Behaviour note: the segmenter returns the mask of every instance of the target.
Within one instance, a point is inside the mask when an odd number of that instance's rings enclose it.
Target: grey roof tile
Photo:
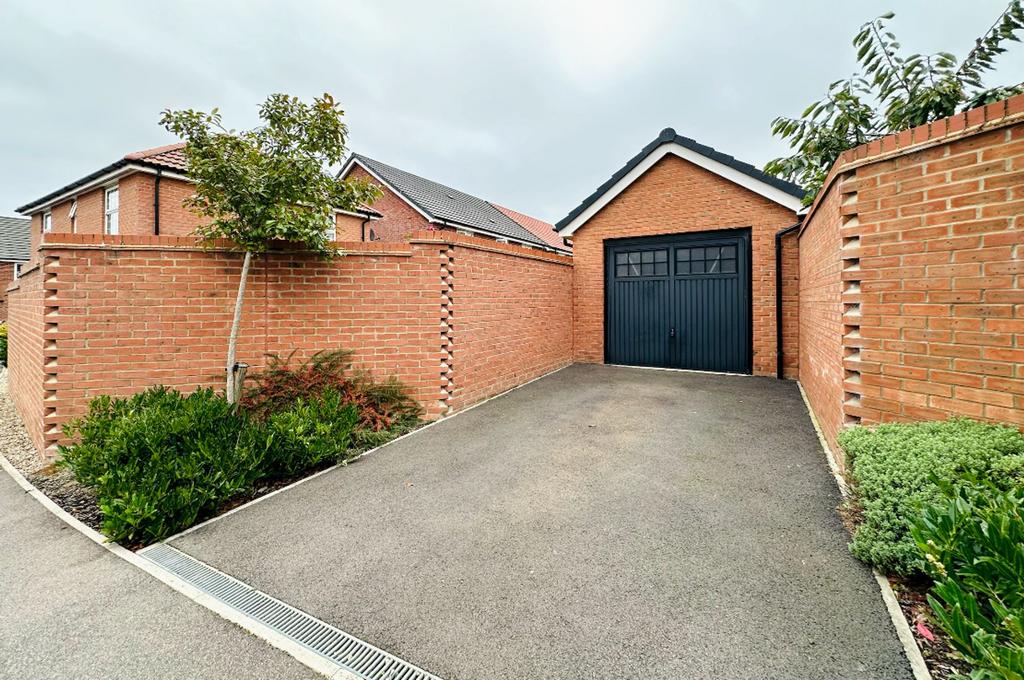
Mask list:
[[[24,218],[0,216],[0,261],[13,261],[24,262],[29,260],[30,254],[30,219]]]
[[[352,154],[354,158],[433,219],[440,220],[484,231],[499,237],[504,237],[547,248],[551,247],[541,239],[503,213],[487,201],[372,159],[360,154]]]

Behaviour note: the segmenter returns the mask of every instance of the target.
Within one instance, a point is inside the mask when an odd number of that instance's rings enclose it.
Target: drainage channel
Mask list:
[[[365,680],[441,680],[434,675],[259,591],[166,544],[156,544],[137,553],[215,599],[314,652],[324,658]]]

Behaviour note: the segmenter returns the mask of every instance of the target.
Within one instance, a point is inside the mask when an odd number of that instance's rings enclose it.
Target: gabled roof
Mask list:
[[[106,166],[18,208],[17,212],[24,214],[30,213],[52,201],[109,175],[120,175],[119,171],[131,165],[136,165],[174,172],[184,172],[188,168],[183,150],[184,142],[130,153]]]
[[[408,203],[431,222],[482,232],[488,235],[534,246],[550,248],[549,244],[487,201],[372,159],[360,154],[352,154],[338,175],[345,177],[357,164]]]
[[[30,220],[26,218],[0,216],[0,261],[27,262],[30,257]]]
[[[796,184],[768,175],[750,164],[678,134],[671,128],[666,128],[651,142],[565,217],[555,224],[562,236],[570,235],[664,156],[671,153],[738,184],[796,212],[800,209],[805,191]]]
[[[572,249],[566,245],[565,241],[556,231],[554,225],[539,219],[494,203],[492,205],[516,222],[543,240],[552,247],[567,253],[571,253]]]

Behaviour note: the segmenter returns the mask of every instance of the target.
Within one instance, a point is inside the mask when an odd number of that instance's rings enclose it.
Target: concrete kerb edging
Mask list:
[[[0,465],[17,484],[48,510],[71,527],[109,552],[150,575],[195,602],[289,655],[312,670],[334,680],[361,680],[360,676],[314,652],[301,644],[210,596],[144,557],[116,543],[109,542],[105,537],[70,514],[28,481],[1,453]],[[358,459],[425,430],[439,423],[450,419],[564,369],[571,364],[567,364],[441,419],[439,419],[359,455]],[[339,467],[335,465],[247,503],[164,540],[167,542],[310,480]]]
[[[876,569],[872,569],[873,576],[880,589],[883,601],[912,670],[915,680],[933,680],[896,596],[887,578]],[[806,394],[801,384],[797,382],[800,393],[834,478],[844,500],[850,498],[850,490],[841,472],[834,454],[825,438]]]

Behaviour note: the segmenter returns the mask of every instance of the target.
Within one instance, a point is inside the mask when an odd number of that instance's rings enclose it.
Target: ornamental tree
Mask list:
[[[847,79],[833,82],[822,100],[810,104],[798,118],[778,117],[772,123],[772,134],[788,141],[795,154],[767,162],[764,172],[801,184],[808,192],[803,201],[809,205],[819,191],[831,167],[843,151],[892,133],[907,129],[1024,92],[1024,83],[992,87],[984,85],[983,76],[994,68],[995,58],[1006,51],[1005,42],[1019,40],[1016,34],[1024,28],[1024,8],[1021,0],[1012,0],[985,34],[976,40],[973,49],[961,60],[949,53],[900,55],[901,46],[885,24],[895,16],[891,12],[864,24],[853,41],[861,71]]]
[[[347,130],[340,107],[329,93],[308,103],[284,94],[273,94],[260,106],[259,114],[262,124],[250,130],[238,131],[224,128],[217,108],[207,113],[194,110],[164,111],[159,123],[184,141],[190,179],[195,183],[195,192],[184,204],[204,221],[195,233],[208,245],[216,239],[227,239],[243,256],[228,345],[225,395],[234,404],[238,397],[236,350],[247,279],[253,257],[266,252],[276,240],[294,242],[325,259],[339,254],[325,234],[336,210],[356,210],[371,203],[380,195],[378,187],[360,179],[339,179],[328,173],[327,168],[341,161],[346,151]]]

